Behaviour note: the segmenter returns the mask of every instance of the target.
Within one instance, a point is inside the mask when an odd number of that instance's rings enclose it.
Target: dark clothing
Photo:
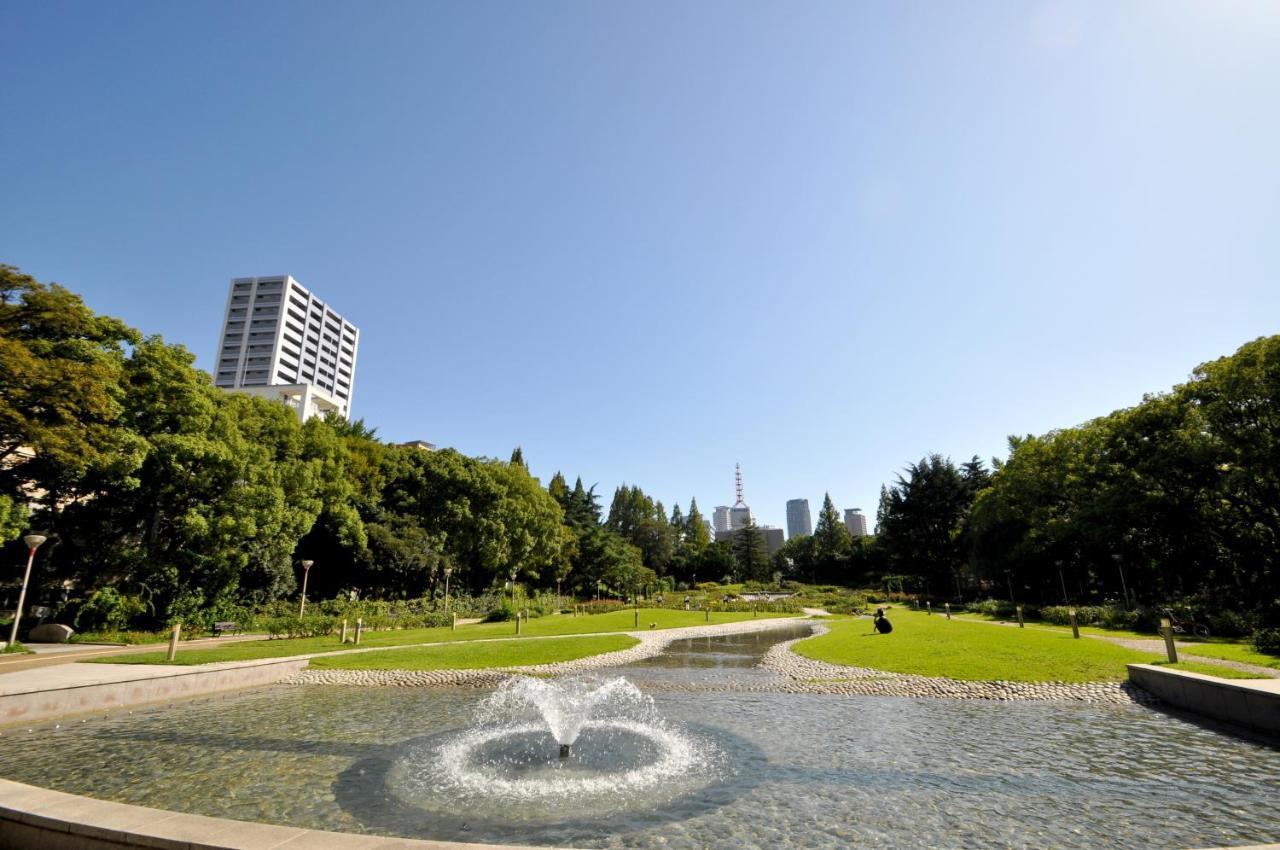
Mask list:
[[[888,619],[884,616],[880,616],[875,619],[873,624],[876,631],[882,634],[887,634],[891,632],[893,627]]]

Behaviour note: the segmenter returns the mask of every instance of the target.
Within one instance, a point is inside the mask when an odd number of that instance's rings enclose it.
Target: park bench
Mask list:
[[[223,622],[215,622],[212,626],[212,633],[214,637],[240,632],[240,627],[237,621],[225,621]]]

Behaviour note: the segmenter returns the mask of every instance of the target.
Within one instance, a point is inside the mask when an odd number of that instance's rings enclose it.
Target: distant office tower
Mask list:
[[[812,534],[812,528],[809,504],[807,499],[791,499],[786,504],[787,528],[787,538],[794,538],[800,536],[807,536]]]
[[[844,519],[846,526],[853,537],[857,537],[868,536],[866,519],[859,508],[845,509]]]
[[[304,419],[333,412],[349,419],[359,331],[288,275],[234,279],[231,284],[215,372],[215,386],[225,389],[285,401]]]
[[[784,539],[783,529],[772,526],[758,526],[757,530],[763,542],[767,554],[772,555],[783,546]],[[722,531],[717,531],[714,537],[716,542],[732,542],[737,529]]]
[[[726,532],[730,530],[730,508],[727,506],[717,506],[713,512],[713,525],[715,533]]]

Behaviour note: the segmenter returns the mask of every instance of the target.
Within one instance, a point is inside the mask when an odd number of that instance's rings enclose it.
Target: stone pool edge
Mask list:
[[[19,850],[36,847],[46,850],[125,850],[129,848],[150,848],[154,850],[530,850],[529,845],[499,845],[398,838],[352,833],[341,833],[188,814],[96,799],[0,779],[0,850]],[[1214,850],[1280,850],[1280,844],[1255,844]],[[569,848],[541,848],[537,850],[569,850]]]
[[[152,848],[158,850],[338,850],[515,850],[515,845],[477,844],[332,832],[188,814],[96,799],[0,779],[0,848],[41,848],[45,850],[120,850],[124,848]]]
[[[308,659],[282,658],[223,663],[206,667],[148,667],[141,665],[120,665],[128,669],[120,670],[104,665],[94,679],[62,683],[54,681],[41,685],[27,685],[0,694],[0,732],[14,725],[40,722],[61,718],[210,695],[226,691],[260,687],[273,684],[305,668]],[[38,672],[52,677],[75,665],[66,665],[62,668],[46,668]],[[36,670],[5,675],[31,677]],[[57,670],[52,675],[45,670]]]
[[[1140,687],[1154,694],[1167,704],[1191,713],[1274,737],[1280,737],[1280,680],[1266,679],[1225,679],[1183,670],[1174,670],[1149,664],[1128,664],[1129,679]]]

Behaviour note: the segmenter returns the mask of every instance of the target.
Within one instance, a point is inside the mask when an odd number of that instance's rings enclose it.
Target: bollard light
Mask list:
[[[1174,640],[1171,619],[1166,617],[1160,619],[1160,628],[1165,641],[1167,655],[1170,663],[1177,663],[1178,659],[1176,646]]]

